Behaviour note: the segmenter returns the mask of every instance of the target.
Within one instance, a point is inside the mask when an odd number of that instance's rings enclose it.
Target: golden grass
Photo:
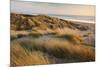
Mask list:
[[[87,61],[94,61],[95,59],[95,49],[93,47],[84,45],[77,45],[65,40],[60,40],[56,38],[53,38],[49,40],[36,38],[38,39],[30,38],[25,38],[27,39],[13,41],[11,44],[11,52],[12,50],[11,54],[12,58],[11,56],[11,61],[12,65],[25,65],[44,64],[56,63],[58,61],[51,61],[49,57],[49,56],[53,56],[55,58],[61,59],[65,61],[66,62],[71,62],[71,60],[74,60],[74,62]]]
[[[78,44],[76,45],[81,44],[83,43],[83,41],[82,37],[78,35],[74,35],[69,33],[63,33],[59,34],[61,33],[56,33],[56,35],[55,36],[59,38],[68,40],[69,41],[74,44]]]
[[[43,53],[39,51],[35,51],[31,52],[26,49],[25,49],[22,47],[21,47],[17,42],[15,46],[13,43],[14,46],[13,47],[11,46],[12,49],[11,50],[12,54],[11,52],[11,65],[12,67],[19,66],[29,65],[36,64],[49,64],[50,63],[48,59],[49,58],[44,55],[43,54]]]
[[[82,37],[80,34],[80,31],[85,31],[89,28],[86,26],[83,25],[85,24],[76,24],[70,21],[68,21],[56,18],[43,15],[36,15],[36,16],[17,14],[11,14],[11,67],[26,65],[30,65],[45,64],[63,63],[73,62],[90,61],[95,61],[95,48],[93,46],[89,46],[83,42]],[[90,33],[86,35],[84,36],[86,37],[91,34]],[[44,36],[50,36],[45,38]]]

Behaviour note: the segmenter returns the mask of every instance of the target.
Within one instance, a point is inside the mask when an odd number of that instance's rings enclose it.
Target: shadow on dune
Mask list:
[[[95,61],[95,32],[94,34],[95,28],[95,24],[84,23],[74,22],[69,21],[53,17],[51,17],[44,15],[35,15],[33,16],[29,15],[15,14],[11,14],[11,67],[20,66],[30,65],[45,64],[53,64],[64,63],[81,62],[86,62]]]

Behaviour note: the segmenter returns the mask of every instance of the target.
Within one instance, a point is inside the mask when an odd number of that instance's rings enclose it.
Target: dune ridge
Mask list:
[[[55,17],[51,17],[46,15],[33,15],[17,14],[11,13],[11,67],[20,66],[29,65],[46,64],[70,63],[73,62],[84,62],[95,61],[95,24],[89,23],[83,23],[66,20]]]

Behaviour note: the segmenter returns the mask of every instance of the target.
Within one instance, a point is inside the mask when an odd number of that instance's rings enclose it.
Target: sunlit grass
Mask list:
[[[32,65],[37,64],[49,64],[50,63],[48,57],[45,56],[47,55],[45,55],[40,51],[33,51],[31,52],[27,50],[27,49],[22,47],[20,44],[16,43],[12,45],[14,45],[15,46],[11,46],[11,65],[12,67],[19,66],[30,65],[34,64]]]
[[[79,62],[95,61],[95,48],[94,46],[90,46],[94,43],[90,44],[86,43],[85,44],[84,37],[90,38],[87,36],[93,35],[92,37],[94,37],[94,33],[92,32],[95,32],[91,30],[93,27],[93,26],[89,24],[88,25],[86,24],[84,25],[83,23],[81,24],[77,24],[77,22],[74,22],[61,19],[53,17],[51,17],[44,15],[29,15],[15,14],[11,14],[11,67],[29,65],[46,64],[64,63]],[[89,31],[86,35],[87,29]],[[92,28],[87,27],[90,25]],[[83,32],[84,34],[84,35],[82,34]],[[85,25],[87,25],[86,27]]]
[[[12,56],[12,65],[23,65],[27,64],[25,65],[44,64],[56,63],[58,62],[53,60],[52,62],[49,57],[49,56],[53,56],[55,58],[62,59],[66,61],[64,62],[69,62],[67,61],[71,62],[73,60],[77,62],[82,61],[94,61],[95,59],[95,49],[93,47],[80,44],[81,45],[77,45],[70,42],[66,40],[62,40],[57,38],[53,38],[48,40],[39,38],[36,39],[32,38],[25,38],[21,40],[16,41],[18,40],[12,42],[11,44],[12,54],[11,52]],[[65,60],[68,59],[70,60]]]

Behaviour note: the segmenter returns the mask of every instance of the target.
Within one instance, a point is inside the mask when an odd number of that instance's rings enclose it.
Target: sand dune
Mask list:
[[[95,61],[95,24],[89,23],[82,23],[74,21],[66,20],[54,17],[52,17],[45,15],[32,15],[16,14],[12,13],[11,16],[11,65],[12,67],[22,65],[29,65],[46,64],[64,63],[75,62],[82,62]]]

